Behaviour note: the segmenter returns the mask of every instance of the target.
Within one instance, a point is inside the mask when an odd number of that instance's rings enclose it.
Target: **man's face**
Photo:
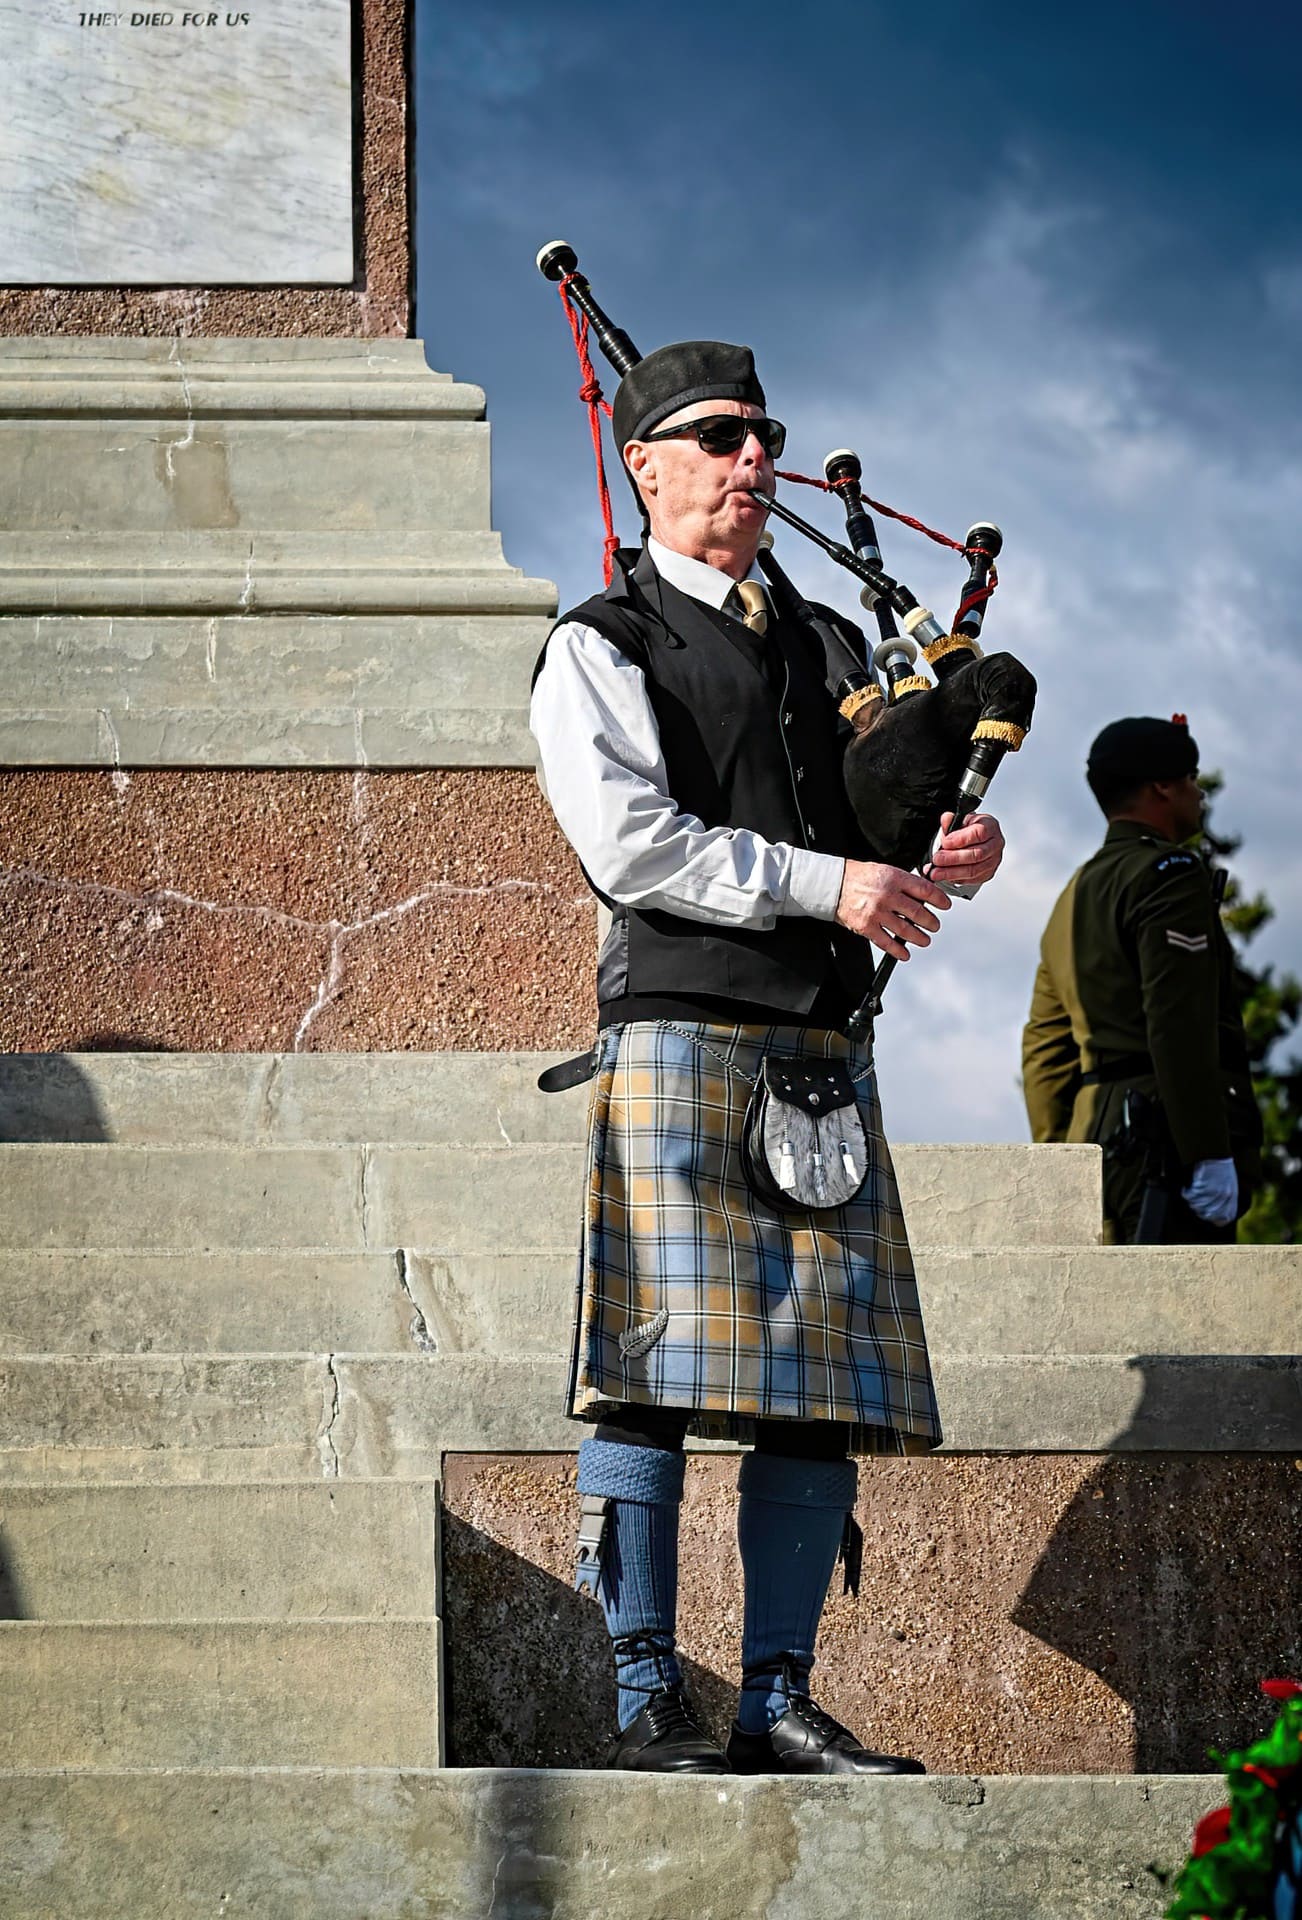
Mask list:
[[[1167,813],[1162,827],[1171,839],[1181,842],[1191,839],[1200,831],[1205,807],[1205,797],[1195,773],[1176,779],[1153,782],[1148,791],[1154,794]]]
[[[624,455],[646,505],[654,537],[673,550],[743,574],[753,561],[767,513],[751,496],[755,487],[768,492],[774,483],[774,464],[756,436],[750,433],[735,453],[714,455],[701,448],[693,435],[629,443]],[[667,418],[654,429],[657,434],[698,419],[726,414],[746,418],[764,418],[763,409],[751,403],[732,400],[706,400],[687,406]]]
[[[1177,811],[1179,829],[1178,838],[1184,840],[1193,837],[1201,828],[1205,805],[1205,798],[1195,772],[1171,784],[1171,799]]]

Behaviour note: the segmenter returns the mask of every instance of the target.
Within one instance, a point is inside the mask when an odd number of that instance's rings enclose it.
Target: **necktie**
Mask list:
[[[745,580],[736,584],[735,592],[744,610],[742,617],[745,625],[759,637],[766,633],[768,621],[768,607],[765,589],[758,581]]]

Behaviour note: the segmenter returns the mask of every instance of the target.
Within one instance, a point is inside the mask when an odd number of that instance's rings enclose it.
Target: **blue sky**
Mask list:
[[[882,1097],[896,1138],[1024,1138],[1016,1058],[1040,928],[1060,885],[1097,841],[1100,823],[1080,775],[1089,738],[1120,712],[1187,710],[1206,765],[1228,778],[1216,821],[1247,836],[1236,870],[1279,909],[1256,952],[1302,971],[1302,877],[1296,857],[1302,693],[1302,352],[1302,15],[1282,5],[890,6],[826,4],[543,8],[485,0],[455,16],[417,0],[417,324],[433,366],[486,387],[493,431],[494,516],[511,563],[557,582],[563,606],[583,599],[599,580],[600,531],[573,354],[555,296],[531,264],[543,240],[571,239],[602,303],[644,351],[673,338],[713,335],[754,345],[773,410],[792,430],[785,464],[816,473],[830,447],[856,446],[869,492],[959,536],[980,515],[998,519],[1007,541],[986,641],[1021,653],[1042,683],[1036,727],[991,796],[1011,841],[1005,872],[893,986],[880,1041]],[[887,564],[928,603],[951,612],[959,577],[939,549],[885,524]],[[853,608],[853,590],[796,535],[777,549],[805,589]],[[619,525],[631,537],[634,517],[616,487]]]

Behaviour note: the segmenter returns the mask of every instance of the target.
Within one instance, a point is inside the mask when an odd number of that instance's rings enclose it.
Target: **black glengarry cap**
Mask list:
[[[1182,715],[1168,721],[1153,717],[1135,717],[1118,720],[1105,727],[1090,746],[1086,775],[1091,781],[1102,779],[1115,785],[1126,781],[1136,787],[1151,781],[1176,780],[1196,772],[1199,762],[1198,748]]]
[[[612,412],[613,439],[620,455],[628,441],[643,438],[679,409],[704,400],[732,399],[765,407],[765,395],[755,371],[752,349],[716,341],[686,341],[665,346],[644,357],[622,380],[615,394]]]

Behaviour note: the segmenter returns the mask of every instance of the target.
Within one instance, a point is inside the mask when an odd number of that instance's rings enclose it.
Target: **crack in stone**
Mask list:
[[[116,798],[121,804],[131,783],[131,776],[121,767],[121,743],[111,711],[105,707],[98,710],[100,720],[108,737],[113,763],[110,779]],[[112,620],[109,624],[109,640],[112,641]]]
[[[420,1352],[431,1354],[438,1352],[437,1343],[430,1331],[426,1316],[416,1300],[410,1281],[407,1250],[400,1248],[395,1253],[397,1276],[400,1288],[412,1307],[412,1317],[409,1328],[409,1336]]]
[[[492,1920],[497,1908],[497,1901],[499,1890],[499,1883],[503,1868],[510,1854],[509,1847],[499,1857],[494,1867],[488,1912],[488,1920]]]
[[[70,897],[111,901],[136,910],[148,910],[152,916],[160,906],[174,906],[227,918],[251,918],[265,925],[330,936],[327,968],[297,1026],[290,1051],[300,1053],[317,1018],[339,996],[345,979],[345,941],[373,928],[403,918],[438,899],[478,899],[512,893],[552,897],[575,908],[587,904],[586,896],[566,896],[549,883],[511,878],[478,887],[462,887],[449,883],[435,883],[399,902],[350,922],[318,921],[257,904],[215,902],[194,897],[169,888],[153,888],[142,893],[104,883],[75,881],[42,874],[29,867],[0,867],[0,884],[25,883]],[[131,776],[115,771],[112,782],[121,801]],[[112,734],[111,717],[102,709],[101,717]],[[161,916],[151,927],[156,931],[163,923]]]
[[[361,1149],[359,1176],[359,1204],[361,1239],[363,1248],[370,1248],[370,1224],[369,1217],[370,1201],[369,1182],[371,1170],[371,1152],[369,1146],[363,1145]]]
[[[206,643],[205,662],[207,677],[210,682],[215,680],[217,631],[216,617],[208,619],[206,630]]]
[[[248,613],[251,609],[254,590],[253,574],[254,552],[254,541],[250,540],[245,572],[245,577],[238,603],[241,612]]]
[[[174,337],[168,361],[175,366],[179,375],[187,424],[184,436],[178,440],[169,440],[164,447],[164,461],[169,484],[174,484],[176,476],[174,462],[175,453],[193,444],[196,430],[191,389],[180,351],[181,339],[179,335]]]
[[[345,930],[336,922],[329,923],[332,934],[327,970],[301,1020],[294,1036],[292,1051],[297,1054],[302,1051],[307,1034],[318,1015],[337,997],[342,986],[344,969],[342,947]]]
[[[513,1146],[514,1144],[507,1130],[503,1121],[500,1105],[496,1110],[496,1118],[499,1131],[505,1143],[509,1146]]]
[[[77,881],[43,874],[27,866],[0,867],[0,882],[23,882],[76,897],[108,899],[135,907],[148,907],[162,903],[209,913],[219,917],[251,917],[268,924],[309,932],[354,935],[382,922],[401,917],[438,898],[487,898],[496,894],[514,892],[555,897],[564,905],[579,906],[588,904],[587,895],[564,896],[550,883],[511,878],[479,887],[463,887],[448,883],[434,883],[399,903],[352,922],[318,921],[259,904],[214,902],[167,888],[150,889],[142,893],[100,882]],[[111,726],[102,709],[101,717]]]
[[[317,1435],[317,1448],[323,1475],[327,1479],[339,1477],[340,1466],[339,1457],[334,1444],[333,1431],[340,1412],[341,1393],[339,1380],[335,1368],[335,1355],[331,1353],[325,1356],[327,1375],[330,1385],[329,1401],[323,1408],[322,1422]]]
[[[278,1112],[280,1097],[280,1079],[284,1056],[278,1053],[274,1055],[263,1087],[261,1099],[261,1122],[260,1131],[267,1136],[273,1135]]]

